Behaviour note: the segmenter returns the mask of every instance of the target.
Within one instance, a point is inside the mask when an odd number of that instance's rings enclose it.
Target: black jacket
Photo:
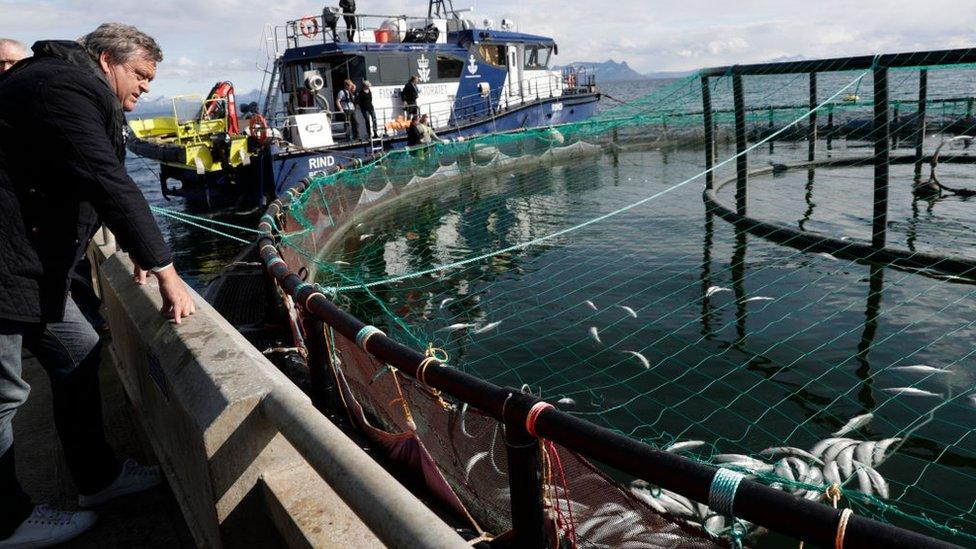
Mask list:
[[[356,101],[362,110],[371,110],[374,108],[373,103],[373,95],[371,89],[361,89],[357,94]]]
[[[416,146],[422,144],[422,133],[421,133],[417,123],[411,122],[406,131],[407,139],[407,146]]]
[[[408,104],[415,104],[419,96],[419,89],[415,83],[411,82],[407,82],[401,91],[401,97],[402,101]]]
[[[136,183],[127,174],[125,168],[125,122],[120,102],[97,65],[77,43],[65,41],[36,42],[33,56],[0,76],[0,319],[28,322],[61,320],[63,314],[69,275],[102,220],[114,232],[121,247],[130,253],[134,262],[147,269],[167,265],[173,258]]]

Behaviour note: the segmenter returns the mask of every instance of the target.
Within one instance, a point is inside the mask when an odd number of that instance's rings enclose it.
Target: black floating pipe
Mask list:
[[[928,69],[922,69],[919,73],[918,110],[915,156],[914,176],[915,180],[919,180],[921,176],[924,139],[926,131],[927,89],[927,83]]]
[[[810,114],[808,118],[808,154],[807,161],[812,163],[815,159],[815,148],[817,137],[817,72],[811,72],[809,76],[809,103],[808,103]]]
[[[736,200],[737,212],[741,215],[746,215],[747,207],[747,183],[748,177],[747,156],[745,152],[747,147],[744,102],[744,96],[741,75],[733,75],[733,86],[736,150],[737,154],[736,161],[737,182],[736,191]]]
[[[875,67],[896,68],[919,67],[929,65],[944,65],[976,63],[976,48],[901,53],[876,56],[864,56],[779,63],[767,63],[708,68],[699,73],[704,76],[751,75],[790,74],[818,72],[857,70],[867,70]]]
[[[720,182],[715,189],[707,189],[702,193],[706,211],[714,213],[734,226],[743,228],[753,235],[806,252],[826,252],[840,258],[879,264],[890,264],[897,267],[934,270],[976,280],[976,261],[966,258],[946,256],[889,247],[878,249],[869,243],[853,240],[843,240],[822,234],[801,230],[788,226],[740,215],[730,207],[725,206],[717,199],[717,194],[723,187],[737,181],[734,177]],[[840,160],[831,160],[792,166],[789,168],[804,168],[848,166],[856,166],[860,160],[853,158]],[[750,172],[754,176],[771,173],[772,168],[767,167]],[[976,157],[957,157],[963,161],[975,163]],[[905,157],[905,163],[910,163],[914,157]]]
[[[714,126],[709,81],[708,76],[701,76],[701,88],[703,108],[703,120],[704,136],[706,179],[705,184],[707,189],[713,188],[714,184],[714,175],[712,169],[714,165],[715,152],[714,137]]]
[[[889,164],[890,143],[889,136],[887,69],[878,65],[873,71],[874,81],[874,119],[873,123],[874,143],[874,180],[872,238],[872,245],[878,249],[885,248],[888,202]]]
[[[505,436],[511,511],[512,515],[513,547],[548,547],[544,514],[539,439],[529,433],[526,429],[525,419],[536,399],[514,391],[504,406],[504,415],[508,418],[505,422]]]
[[[548,409],[539,414],[534,425],[537,434],[627,473],[706,504],[715,468],[650,446],[554,409]],[[752,481],[744,481],[740,485],[735,505],[737,517],[810,542],[828,545],[834,538],[839,512],[823,505],[801,499]],[[425,370],[425,382],[509,424],[526,420],[529,397],[500,387],[452,368],[436,367]],[[278,255],[269,236],[259,240],[259,250],[272,275],[311,313],[319,317],[345,338],[353,340],[365,324],[335,305],[311,285],[300,286],[304,282],[291,272]],[[906,549],[954,547],[948,543],[868,519],[852,517],[847,530],[850,541],[859,540],[866,546],[881,546]],[[377,358],[415,377],[424,355],[382,335],[369,338],[368,351]]]
[[[712,480],[716,472],[714,468],[649,446],[554,409],[542,411],[535,422],[536,432],[542,437],[570,447],[617,469],[645,480],[656,486],[676,492],[697,501],[707,503]],[[841,511],[821,504],[817,504],[750,480],[744,480],[739,484],[734,500],[735,517],[765,526],[783,534],[822,546],[834,546]],[[844,540],[844,547],[877,547],[914,549],[958,547],[952,544],[856,515],[849,519]]]

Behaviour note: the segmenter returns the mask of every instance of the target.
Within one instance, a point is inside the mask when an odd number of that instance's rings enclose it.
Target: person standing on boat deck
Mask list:
[[[339,9],[335,7],[328,6],[323,9],[322,19],[323,18],[323,26],[330,31],[333,41],[337,43],[340,41],[337,32],[338,17]]]
[[[421,145],[422,143],[423,134],[420,127],[420,117],[417,115],[413,115],[406,131],[407,137],[407,146],[410,147]]]
[[[405,106],[404,108],[406,116],[410,117],[418,114],[419,110],[417,102],[420,92],[418,84],[419,80],[419,76],[412,75],[401,91],[401,98]]]
[[[373,138],[378,138],[378,133],[375,109],[373,103],[373,97],[370,80],[364,80],[362,83],[362,89],[358,92],[357,99],[363,118],[365,125],[365,131],[368,135],[371,126]]]
[[[0,38],[0,74],[10,69],[13,65],[27,56],[27,48],[21,43],[12,39]]]
[[[148,489],[161,481],[158,467],[143,467],[130,460],[120,463],[105,439],[97,373],[101,352],[98,334],[82,316],[68,291],[69,274],[101,221],[108,226],[136,265],[133,277],[142,284],[150,270],[158,280],[164,314],[178,322],[195,311],[191,296],[173,265],[172,256],[136,183],[125,173],[124,111],[132,111],[140,95],[147,92],[163,54],[154,40],[134,27],[108,22],[77,41],[43,41],[33,44],[33,56],[0,75],[0,547],[49,545],[65,541],[88,529],[96,519],[93,511],[64,512],[33,504],[15,477],[12,417],[26,400],[31,387],[22,379],[22,347],[30,349],[50,377],[54,420],[70,472],[78,490],[80,507],[93,507],[119,496]]]
[[[346,31],[348,42],[354,42],[357,28],[357,20],[355,16],[356,8],[355,0],[340,0],[339,5],[344,15],[343,18],[346,25]]]
[[[430,125],[428,115],[426,114],[420,116],[419,120],[417,124],[417,129],[420,135],[420,142],[423,144],[429,144],[436,141],[441,142],[443,141],[434,131]]]
[[[356,85],[349,79],[344,80],[344,88],[337,94],[336,103],[343,112],[345,117],[346,133],[350,140],[358,140],[360,135],[356,113]]]

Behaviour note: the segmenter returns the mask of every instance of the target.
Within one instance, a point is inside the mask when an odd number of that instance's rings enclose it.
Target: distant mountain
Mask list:
[[[660,71],[643,74],[634,70],[624,61],[619,63],[613,60],[602,62],[573,62],[563,66],[554,67],[555,71],[568,67],[578,68],[583,67],[594,72],[598,82],[627,81],[650,79],[663,79],[680,78],[696,73],[692,70],[686,71]]]
[[[564,66],[553,68],[557,70],[569,67],[578,68],[584,68],[591,71],[596,77],[597,82],[601,82],[644,79],[645,76],[632,69],[625,61],[619,63],[612,60],[602,62],[574,62]]]
[[[150,98],[141,98],[137,103],[133,112],[128,114],[129,119],[172,113],[172,108],[171,97],[165,96],[158,96]],[[241,106],[251,102],[259,102],[263,99],[261,90],[256,89],[243,93],[235,93],[235,100],[239,108]],[[201,97],[211,90],[207,89],[198,93]]]

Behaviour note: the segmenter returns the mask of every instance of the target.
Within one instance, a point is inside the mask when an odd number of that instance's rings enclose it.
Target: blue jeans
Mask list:
[[[99,336],[79,310],[73,299],[67,299],[63,321],[43,324],[27,324],[0,320],[0,539],[8,536],[32,511],[33,505],[15,477],[12,421],[18,407],[26,401],[31,387],[23,380],[21,354],[24,347],[31,351],[48,374],[51,384],[54,420],[69,470],[80,494],[92,494],[108,486],[120,474],[121,466],[104,437],[98,371],[101,355]]]

